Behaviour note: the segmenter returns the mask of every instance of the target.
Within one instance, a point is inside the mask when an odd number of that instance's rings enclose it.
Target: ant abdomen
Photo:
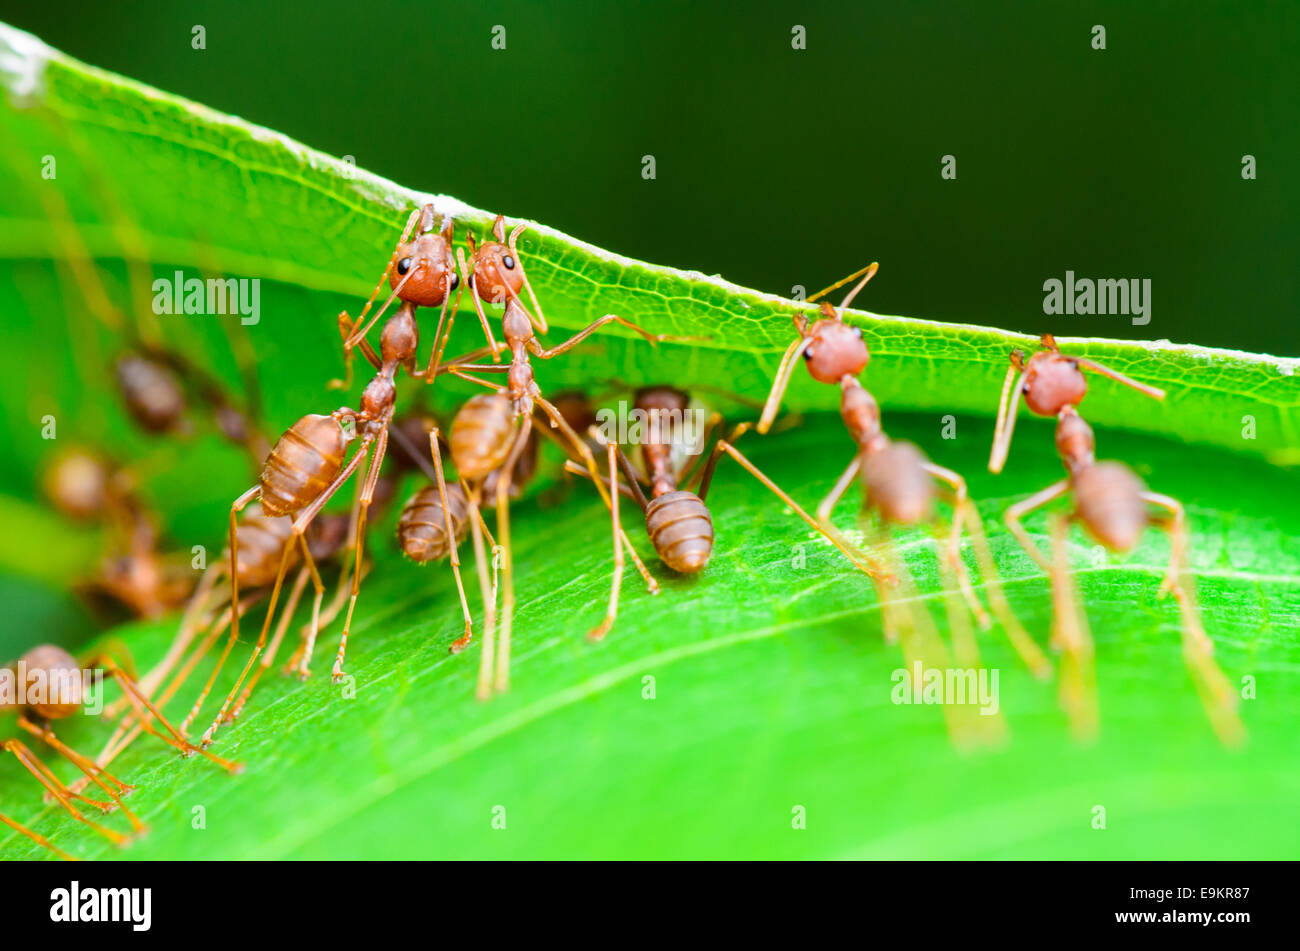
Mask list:
[[[467,400],[453,419],[450,437],[451,454],[459,476],[471,483],[485,477],[503,464],[508,454],[515,435],[513,407],[510,398],[498,393],[476,395]]]
[[[469,508],[467,499],[459,484],[446,485],[447,507],[445,512],[439,487],[435,485],[426,485],[414,494],[405,504],[398,522],[397,534],[404,555],[419,563],[425,563],[446,557],[452,551],[446,528],[448,516],[458,544],[464,540],[469,526]]]
[[[1123,463],[1107,461],[1081,469],[1074,475],[1073,480],[1077,516],[1087,532],[1098,542],[1114,552],[1127,552],[1135,546],[1148,523],[1147,505],[1143,498],[1145,487],[1141,479]]]
[[[309,414],[296,422],[281,436],[267,457],[260,476],[262,509],[269,516],[291,515],[319,497],[332,482],[341,469],[348,440],[338,422],[330,415]]]
[[[886,523],[909,525],[921,523],[929,518],[934,495],[933,481],[926,467],[928,460],[922,451],[909,442],[892,442],[868,453],[865,458],[860,477],[863,485],[865,506],[875,509]]]
[[[273,517],[251,505],[240,524],[237,539],[236,563],[240,587],[258,587],[272,583],[277,575],[285,545],[290,537],[292,528],[292,519],[287,516]],[[299,553],[295,550],[290,556],[295,562]]]
[[[27,708],[40,717],[52,720],[65,719],[81,711],[83,703],[83,682],[80,668],[75,658],[65,650],[55,645],[46,644],[37,646],[23,655],[18,662],[22,667],[24,677],[28,680],[28,690],[31,695],[39,695],[31,690],[31,679],[35,674],[46,686],[49,703],[29,703]]]
[[[130,352],[119,358],[116,365],[117,382],[128,412],[137,423],[149,432],[158,433],[173,431],[179,427],[186,410],[185,395],[176,373],[169,367]]]
[[[714,528],[709,510],[694,492],[678,490],[661,495],[650,500],[646,508],[645,517],[648,534],[661,560],[673,571],[685,574],[697,573],[706,566],[711,556],[714,538]]]

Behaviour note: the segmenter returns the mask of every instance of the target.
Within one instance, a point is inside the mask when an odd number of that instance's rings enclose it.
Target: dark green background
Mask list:
[[[871,310],[1064,334],[1159,338],[1286,354],[1300,352],[1292,314],[1297,288],[1298,16],[1295,3],[1034,3],[821,5],[657,3],[363,3],[322,0],[308,4],[76,2],[7,8],[2,17],[71,55],[250,119],[401,182],[536,220],[634,258],[721,274],[741,284],[787,295],[796,283],[813,290],[877,257],[883,270],[862,303]],[[1153,320],[1141,328],[1120,317],[1044,317],[1042,282],[1069,269],[1081,276],[1152,279]],[[957,181],[939,178],[944,154],[957,156]],[[807,27],[808,49],[790,49],[793,24]],[[1242,181],[1241,157],[1257,157],[1258,180]],[[641,179],[641,156],[656,156],[657,180]],[[1107,50],[1091,49],[1092,25],[1106,26]],[[494,24],[507,27],[507,50],[490,48]],[[205,25],[207,50],[191,49],[192,25]]]

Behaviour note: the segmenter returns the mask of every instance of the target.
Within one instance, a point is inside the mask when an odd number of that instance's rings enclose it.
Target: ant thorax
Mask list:
[[[522,345],[534,337],[533,327],[527,315],[513,297],[506,301],[505,310],[502,319],[503,333],[509,346]]]
[[[1031,357],[1026,368],[1022,389],[1027,407],[1036,414],[1042,416],[1057,416],[1065,407],[1079,404],[1087,392],[1087,382],[1076,360],[1053,351],[1040,351]]]
[[[1061,410],[1055,439],[1057,449],[1067,470],[1073,474],[1094,464],[1095,439],[1092,428],[1070,405]]]
[[[888,440],[881,430],[879,406],[872,395],[853,376],[845,376],[841,381],[842,392],[841,407],[841,417],[854,440],[865,452],[888,444]]]
[[[414,357],[418,346],[419,337],[418,328],[414,316],[414,305],[404,301],[400,308],[384,325],[381,336],[381,355],[384,364],[392,366],[402,363]]]

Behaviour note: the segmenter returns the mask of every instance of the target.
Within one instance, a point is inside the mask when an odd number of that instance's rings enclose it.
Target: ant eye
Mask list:
[[[515,266],[515,262],[512,256],[508,255],[503,256],[502,261],[506,269],[513,269]]]
[[[811,361],[813,358],[813,350],[810,346],[810,348],[805,349],[803,356],[806,361]]]
[[[449,289],[454,290],[459,286],[459,273],[454,270],[451,273]]]
[[[402,259],[398,262],[397,269],[399,275],[404,275],[408,273],[413,263],[413,259],[409,256]]]
[[[861,327],[854,326],[852,329],[857,339],[861,340],[863,337],[863,332]]]

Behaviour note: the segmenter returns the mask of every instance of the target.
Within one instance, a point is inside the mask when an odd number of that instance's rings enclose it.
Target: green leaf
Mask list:
[[[1233,753],[1216,742],[1183,665],[1176,606],[1155,596],[1170,546],[1155,530],[1123,561],[1072,535],[1074,574],[1096,641],[1102,736],[1090,747],[1072,741],[1053,684],[1032,679],[996,629],[979,637],[984,665],[998,673],[1005,746],[973,755],[956,752],[938,707],[890,702],[901,651],[883,642],[877,599],[865,578],[736,465],[724,460],[709,500],[719,535],[714,561],[698,579],[678,579],[653,564],[664,593],[652,599],[629,568],[617,628],[600,646],[582,636],[603,614],[611,566],[607,515],[587,486],[532,493],[512,513],[518,603],[512,691],[486,704],[473,700],[479,649],[448,655],[461,623],[447,566],[413,567],[392,549],[393,510],[379,519],[349,647],[353,700],[324,676],[337,625],[323,639],[316,678],[304,683],[269,675],[238,724],[223,731],[213,751],[245,762],[236,778],[142,740],[116,764],[150,830],[123,857],[1294,857],[1300,849],[1300,785],[1293,725],[1300,660],[1300,524],[1293,473],[1263,460],[1296,452],[1296,361],[1191,347],[1086,341],[1070,347],[1171,391],[1160,405],[1099,382],[1086,405],[1104,456],[1128,460],[1152,487],[1188,505],[1192,568],[1217,661],[1234,685],[1253,677],[1256,698],[1241,701],[1251,742]],[[39,437],[39,419],[53,413],[64,437],[102,443],[154,470],[147,483],[179,546],[220,544],[225,507],[250,482],[246,463],[209,436],[162,447],[136,434],[116,407],[105,368],[129,322],[114,330],[89,314],[68,241],[84,241],[118,314],[132,313],[122,261],[263,277],[262,322],[249,328],[273,429],[343,399],[322,387],[340,368],[333,314],[368,294],[408,210],[425,199],[269,132],[66,59],[28,36],[0,26],[0,73],[8,103],[0,114],[0,307],[21,318],[0,356],[0,404],[16,435],[0,489],[31,500],[50,444]],[[622,379],[716,385],[761,399],[790,334],[791,303],[705,276],[632,262],[536,225],[522,242],[530,273],[554,326],[573,330],[609,310],[660,331],[711,338],[653,350],[613,334],[538,370],[544,387]],[[1023,420],[1006,475],[984,470],[1008,349],[1033,342],[996,330],[854,313],[876,357],[863,378],[884,405],[887,429],[969,478],[1015,612],[1041,645],[1052,622],[1048,581],[997,523],[1006,506],[1061,477],[1048,424]],[[745,437],[740,448],[808,508],[825,495],[854,449],[834,414],[810,412],[802,425],[765,438]],[[103,840],[51,806],[11,757],[0,758],[0,809],[82,857],[117,855]],[[166,339],[234,385],[238,377],[224,326],[187,319],[163,324]],[[908,531],[898,541],[927,609],[943,630],[946,589],[928,532]],[[118,630],[143,668],[162,655],[176,620]],[[787,405],[811,411],[836,406],[835,389],[798,381]],[[78,749],[97,750],[109,727],[83,717],[60,730]],[[441,197],[438,205],[482,233],[490,216]],[[41,856],[26,839],[0,831],[0,855]],[[36,539],[0,536],[10,566]],[[855,534],[856,497],[836,511],[836,523]],[[43,156],[56,156],[57,179],[40,179]],[[941,438],[941,416],[952,414],[957,438]],[[438,385],[440,406],[468,391]]]

